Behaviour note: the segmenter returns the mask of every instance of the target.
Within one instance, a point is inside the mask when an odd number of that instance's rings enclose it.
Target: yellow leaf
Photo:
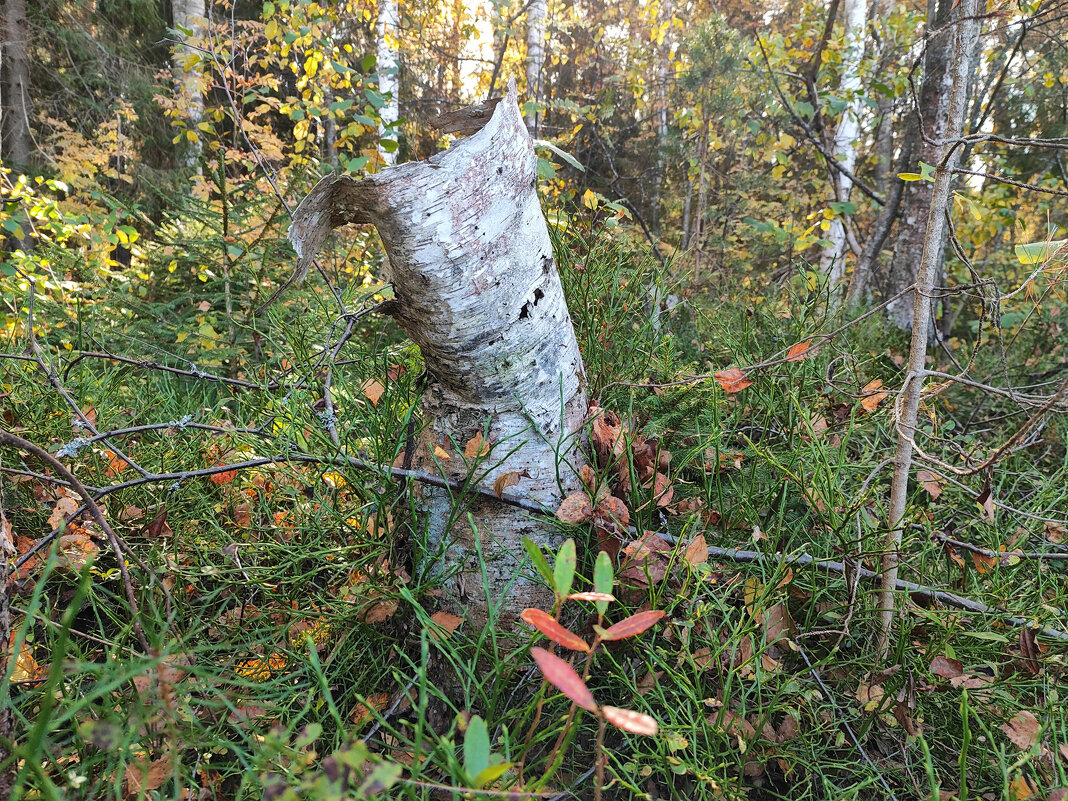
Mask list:
[[[434,455],[439,459],[444,460],[451,460],[450,456],[444,449],[437,445],[435,445],[433,451]]]
[[[587,188],[582,197],[582,202],[585,207],[592,210],[597,208],[599,201],[595,193],[588,189]]]
[[[308,133],[310,123],[308,118],[304,118],[295,124],[293,134],[298,141],[305,139]]]

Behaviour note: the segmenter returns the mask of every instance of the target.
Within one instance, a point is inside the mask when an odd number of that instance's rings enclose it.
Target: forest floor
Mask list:
[[[544,578],[563,594],[607,589],[597,552],[619,551],[607,583],[615,600],[565,600],[556,619],[594,653],[566,652],[597,702],[646,714],[611,727],[558,692],[583,693],[554,661],[534,664],[549,640],[531,626],[518,637],[493,624],[475,631],[441,610],[408,513],[406,487],[387,473],[407,439],[423,368],[418,353],[389,323],[368,315],[333,370],[332,387],[341,451],[322,424],[322,345],[331,322],[324,295],[308,292],[274,311],[265,330],[222,357],[207,313],[221,301],[122,302],[82,322],[69,352],[39,302],[39,356],[13,333],[0,364],[2,427],[59,458],[97,497],[115,538],[85,515],[48,536],[83,500],[54,467],[24,450],[3,453],[2,508],[19,552],[12,593],[12,657],[0,702],[13,712],[15,798],[279,799],[515,797],[733,799],[1065,799],[1068,721],[1062,699],[1068,631],[1067,425],[1053,419],[983,475],[962,480],[919,465],[906,520],[901,579],[926,587],[902,593],[888,659],[875,653],[874,572],[885,544],[894,405],[907,343],[872,316],[827,338],[843,324],[801,278],[758,291],[742,282],[690,287],[657,328],[648,309],[650,284],[663,280],[660,266],[582,228],[568,233],[557,254],[596,406],[614,414],[627,447],[623,464],[602,465],[596,479],[626,495],[631,527],[559,523],[578,548],[573,574],[565,554],[544,554]],[[1000,399],[954,384],[925,404],[921,432],[945,452],[990,453],[1003,441]],[[998,357],[1020,366],[1042,350],[1038,333]],[[776,360],[738,384],[712,372]],[[634,629],[606,639],[602,630],[625,619]],[[568,636],[531,616],[559,644]],[[129,357],[131,361],[80,355],[88,350]],[[977,612],[934,590],[983,605]]]

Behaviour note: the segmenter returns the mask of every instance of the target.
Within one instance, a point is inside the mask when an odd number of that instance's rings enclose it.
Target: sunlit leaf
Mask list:
[[[739,392],[752,384],[752,382],[740,368],[735,367],[714,373],[714,378],[720,385],[725,392],[730,393]]]
[[[631,733],[649,736],[655,736],[658,732],[658,724],[656,720],[648,715],[631,710],[607,706],[603,706],[601,711],[607,721],[618,728]]]
[[[540,609],[534,608],[526,608],[521,614],[521,619],[536,629],[546,637],[557,644],[569,649],[588,653],[590,649],[588,644],[580,637],[569,630],[556,621],[552,616]]]

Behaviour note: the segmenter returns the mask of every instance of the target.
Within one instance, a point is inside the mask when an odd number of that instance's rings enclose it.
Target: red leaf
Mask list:
[[[794,344],[789,350],[786,357],[786,361],[798,361],[804,359],[811,342],[807,340]]]
[[[735,393],[751,385],[752,381],[748,379],[745,373],[737,367],[734,367],[726,370],[715,372],[714,377],[726,393]]]
[[[601,639],[610,641],[619,640],[640,634],[648,629],[660,620],[666,614],[661,610],[649,610],[644,612],[640,612],[615,624],[605,631]]]
[[[535,647],[531,649],[531,654],[546,679],[555,687],[577,705],[591,712],[597,712],[598,708],[592,694],[582,679],[567,662],[555,655],[541,648]]]
[[[578,651],[589,652],[590,648],[580,637],[558,623],[552,616],[537,608],[527,608],[521,614],[521,619],[535,628],[550,640],[566,648]]]
[[[601,710],[606,720],[613,725],[625,731],[642,735],[655,736],[658,732],[658,724],[656,720],[648,715],[630,710],[605,705]]]

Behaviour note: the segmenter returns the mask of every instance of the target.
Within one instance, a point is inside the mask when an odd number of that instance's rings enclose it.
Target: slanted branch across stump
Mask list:
[[[486,434],[490,452],[480,457],[479,482],[490,488],[505,473],[525,474],[507,493],[555,509],[566,495],[581,488],[577,473],[583,462],[578,436],[587,408],[584,370],[536,190],[536,155],[519,111],[514,82],[480,129],[429,160],[398,165],[358,181],[344,175],[324,178],[297,207],[289,236],[300,258],[298,273],[305,273],[333,228],[354,222],[375,224],[389,257],[388,279],[396,296],[387,311],[421,350],[429,379],[420,403],[425,425],[412,452],[412,468],[463,481],[473,470],[461,449],[479,433]],[[483,496],[470,500],[472,526],[449,490],[416,485],[414,503],[429,544],[425,557],[445,579],[446,606],[481,626],[491,604],[501,603],[505,623],[527,606],[551,604],[551,596],[524,562],[523,536],[554,549],[562,539],[554,523]],[[435,456],[436,445],[451,455],[448,461]],[[481,551],[487,578],[485,588],[477,551]]]

